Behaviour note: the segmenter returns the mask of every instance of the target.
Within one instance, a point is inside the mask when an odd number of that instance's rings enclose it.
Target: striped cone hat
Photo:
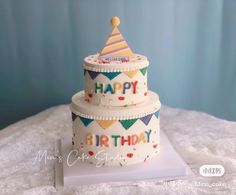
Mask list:
[[[111,21],[112,25],[113,25],[113,29],[106,42],[105,45],[101,51],[99,55],[99,57],[105,57],[109,56],[116,57],[121,57],[126,56],[133,59],[134,55],[132,51],[129,47],[127,43],[120,32],[118,28],[120,21],[118,17],[113,17]]]

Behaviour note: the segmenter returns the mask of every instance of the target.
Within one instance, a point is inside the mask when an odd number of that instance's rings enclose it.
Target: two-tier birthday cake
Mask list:
[[[84,72],[84,91],[80,91],[72,97],[71,109],[72,113],[73,129],[72,145],[78,151],[76,155],[81,156],[86,156],[86,163],[95,164],[103,162],[104,166],[113,165],[124,166],[136,163],[145,162],[150,158],[156,157],[160,149],[160,139],[159,134],[160,128],[159,123],[160,119],[159,114],[161,105],[157,94],[148,90],[147,81],[147,71],[149,63],[145,56],[133,53],[117,27],[120,22],[118,17],[113,17],[111,21],[113,29],[106,42],[104,47],[99,54],[91,55],[85,58],[83,66]]]

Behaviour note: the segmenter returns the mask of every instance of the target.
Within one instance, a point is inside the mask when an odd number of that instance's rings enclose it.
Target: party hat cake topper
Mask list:
[[[111,19],[111,24],[113,25],[113,29],[106,42],[105,45],[101,51],[99,55],[99,57],[104,59],[104,58],[108,59],[109,58],[114,60],[121,59],[121,61],[127,61],[130,59],[128,58],[133,58],[134,56],[133,52],[132,52],[127,43],[120,32],[118,28],[119,23],[120,25],[120,19],[116,16]]]

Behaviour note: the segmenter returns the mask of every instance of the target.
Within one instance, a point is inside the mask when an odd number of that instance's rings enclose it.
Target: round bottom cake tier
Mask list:
[[[73,96],[71,106],[73,126],[73,130],[72,145],[74,145],[74,152],[80,161],[84,161],[97,166],[97,167],[104,166],[124,166],[137,163],[144,162],[151,158],[155,157],[158,153],[160,140],[159,133],[160,129],[159,120],[159,114],[161,105],[157,94],[153,92],[149,91],[145,102],[135,105],[124,107],[111,107],[97,106],[90,104],[84,100],[84,91],[81,91]]]

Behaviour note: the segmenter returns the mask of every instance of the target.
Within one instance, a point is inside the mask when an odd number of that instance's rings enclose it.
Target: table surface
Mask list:
[[[204,113],[171,108],[166,106],[162,106],[161,113],[161,129],[164,130],[176,150],[190,167],[195,174],[193,177],[171,181],[146,181],[122,182],[110,184],[106,183],[71,187],[63,187],[57,190],[54,186],[54,142],[66,131],[71,131],[71,116],[68,104],[51,108],[31,117],[14,124],[0,131],[0,194],[85,194],[164,194],[228,194],[236,194],[236,122],[232,122],[216,118]],[[198,172],[200,166],[205,164],[220,164],[224,166],[226,173],[221,177],[202,177]],[[43,159],[38,158],[43,156]]]

